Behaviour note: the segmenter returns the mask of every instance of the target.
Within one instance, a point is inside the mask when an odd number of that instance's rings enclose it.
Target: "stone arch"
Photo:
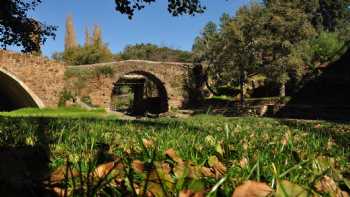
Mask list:
[[[156,86],[158,93],[158,97],[155,102],[156,102],[157,107],[159,107],[157,111],[160,113],[167,112],[169,109],[169,98],[168,96],[169,88],[166,84],[166,83],[161,80],[162,79],[152,72],[144,70],[131,70],[118,75],[114,77],[115,82],[114,83],[114,84],[118,84],[124,76],[133,75],[139,75],[144,77],[153,82]],[[147,102],[143,104],[147,105]]]
[[[26,107],[37,107],[41,108],[45,107],[43,103],[37,95],[28,87],[20,80],[14,75],[5,70],[1,68],[0,69],[0,110],[3,110],[8,111]]]

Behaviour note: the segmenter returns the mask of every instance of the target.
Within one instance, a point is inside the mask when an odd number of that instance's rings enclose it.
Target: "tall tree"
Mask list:
[[[92,40],[92,44],[97,47],[99,47],[103,45],[102,40],[102,31],[99,25],[94,25],[93,34]]]
[[[22,46],[22,52],[40,51],[40,44],[43,44],[47,38],[52,37],[54,38],[54,32],[57,28],[54,26],[48,26],[32,18],[28,17],[27,12],[34,10],[41,1],[42,0],[29,0],[25,1],[21,0],[2,0],[0,4],[0,47],[5,49],[11,45]]]
[[[74,28],[73,18],[71,15],[67,17],[66,22],[66,26],[65,43],[65,50],[71,49],[77,47],[76,36]]]
[[[248,75],[255,73],[258,69],[258,65],[260,65],[259,56],[260,58],[261,50],[257,45],[256,39],[261,31],[261,24],[257,23],[257,21],[264,13],[264,7],[256,3],[249,4],[251,5],[241,7],[238,11],[235,17],[230,21],[223,25],[222,31],[224,35],[226,45],[225,49],[231,57],[231,69],[236,71],[239,75],[240,97],[241,105],[244,105],[244,88]]]
[[[27,13],[34,10],[43,0],[2,0],[0,4],[0,47],[6,49],[8,46],[13,45],[22,46],[23,52],[38,51],[40,50],[40,46],[37,41],[38,38],[40,44],[44,44],[49,37],[55,38],[55,32],[57,28],[56,26],[48,26],[32,18],[28,17]],[[193,15],[197,13],[202,13],[206,7],[201,6],[200,0],[168,0],[168,11],[175,16],[184,14]],[[157,1],[155,0],[115,0],[116,7],[116,11],[127,15],[131,18],[136,10],[140,10],[146,6]],[[35,38],[33,42],[33,35],[39,35],[36,40]]]
[[[91,45],[91,38],[90,33],[88,27],[86,27],[85,30],[85,39],[84,46],[86,47]]]
[[[305,41],[309,40],[317,35],[315,30],[308,18],[307,14],[301,9],[295,6],[295,4],[291,2],[277,2],[270,5],[266,8],[265,14],[256,21],[262,27],[259,32],[258,37],[255,38],[258,46],[263,49],[262,59],[265,66],[266,64],[265,72],[271,79],[280,84],[280,96],[286,96],[285,86],[289,78],[288,72],[298,66],[303,66],[301,65],[295,65],[296,62],[303,62],[295,60],[302,56],[299,54],[295,54],[295,48]]]
[[[296,8],[302,9],[307,14],[309,19],[317,30],[321,31],[323,30],[330,31],[335,31],[340,28],[344,28],[344,24],[349,24],[350,16],[350,0],[291,0],[263,0],[267,6],[272,6],[277,3],[291,3]]]
[[[231,17],[225,13],[221,18],[219,28],[213,23],[209,23],[204,29],[200,36],[196,39],[193,50],[196,55],[202,58],[196,58],[205,62],[208,66],[207,72],[208,76],[208,80],[214,82],[214,88],[212,88],[207,81],[207,86],[213,93],[218,94],[219,92],[215,91],[215,86],[217,90],[221,86],[228,86],[235,87],[238,83],[240,86],[240,96],[241,104],[244,105],[244,88],[247,76],[256,73],[258,63],[259,65],[254,39],[259,32],[259,24],[256,23],[257,16],[261,15],[263,8],[260,4],[251,4],[251,5],[240,8],[235,17]]]

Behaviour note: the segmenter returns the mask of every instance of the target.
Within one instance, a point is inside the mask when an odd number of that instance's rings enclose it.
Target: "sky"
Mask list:
[[[202,0],[202,2],[207,8],[206,12],[202,14],[194,16],[187,16],[173,17],[167,11],[167,0],[159,0],[134,15],[133,19],[129,20],[127,16],[116,12],[114,0],[44,0],[30,16],[46,24],[58,26],[55,40],[51,39],[47,40],[44,46],[42,47],[43,55],[50,57],[54,52],[63,51],[64,47],[65,24],[66,18],[69,14],[73,16],[74,23],[77,41],[82,45],[84,41],[84,32],[86,27],[92,31],[93,26],[96,24],[100,26],[102,30],[102,37],[113,53],[121,52],[128,44],[145,43],[150,43],[185,50],[191,50],[193,42],[195,38],[209,21],[218,22],[223,13],[228,13],[232,16],[239,7],[249,2],[249,0]]]

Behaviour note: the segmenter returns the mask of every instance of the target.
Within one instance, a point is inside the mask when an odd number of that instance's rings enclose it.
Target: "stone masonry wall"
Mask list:
[[[4,69],[15,76],[23,82],[27,87],[39,97],[46,107],[54,107],[58,105],[60,94],[64,87],[64,75],[66,67],[65,65],[43,58],[43,57],[26,54],[23,54],[0,50],[0,68]]]
[[[186,93],[184,86],[187,75],[187,65],[180,63],[171,63],[157,62],[134,60],[128,60],[130,61],[125,61],[90,65],[74,66],[69,67],[66,74],[66,88],[73,91],[81,97],[88,96],[91,98],[92,104],[103,107],[108,108],[111,102],[111,96],[114,82],[117,82],[120,78],[126,74],[136,72],[142,72],[150,74],[154,76],[160,80],[167,91],[169,107],[180,108],[186,100]],[[109,67],[113,69],[113,73],[105,75],[90,74],[102,67]],[[89,75],[85,77],[84,75]]]
[[[167,94],[169,107],[178,108],[182,106],[186,101],[187,97],[187,93],[184,89],[188,70],[188,65],[181,63],[158,62],[135,60],[99,64],[68,67],[60,63],[52,61],[42,57],[28,54],[24,54],[0,50],[0,68],[14,76],[20,81],[37,97],[41,100],[45,107],[55,107],[58,105],[61,93],[65,90],[75,93],[79,97],[90,96],[93,105],[108,108],[110,107],[113,83],[118,81],[123,75],[135,72],[150,75],[160,80],[161,84],[165,87]],[[104,67],[108,67],[112,69],[112,73],[95,72]]]

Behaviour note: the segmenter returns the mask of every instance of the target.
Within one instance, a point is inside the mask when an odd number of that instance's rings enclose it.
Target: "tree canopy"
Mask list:
[[[350,25],[347,20],[350,13],[349,1],[343,0],[331,2],[319,0],[308,1],[300,0],[289,1],[285,0],[267,0],[261,3],[252,3],[239,9],[234,16],[223,14],[219,26],[211,21],[204,27],[202,32],[195,40],[193,48],[195,60],[205,64],[207,69],[208,88],[214,92],[224,86],[236,88],[239,83],[241,87],[241,95],[248,76],[259,73],[280,87],[280,95],[284,96],[287,82],[292,78],[295,83],[302,79],[304,75],[311,72],[319,65],[329,62],[342,51],[345,41],[350,39]],[[333,20],[326,18],[331,13]]]
[[[175,16],[186,14],[191,15],[204,12],[205,8],[205,7],[201,5],[201,0],[168,0],[168,12]],[[115,0],[116,6],[116,10],[121,13],[127,15],[131,19],[135,12],[135,11],[143,9],[146,6],[161,0]]]
[[[192,62],[192,54],[191,52],[174,49],[167,47],[161,47],[154,44],[145,44],[141,44],[129,45],[119,54],[117,56],[118,59],[126,60],[131,59],[136,59],[147,60],[156,61],[177,62]]]
[[[18,46],[22,46],[22,51],[25,52],[36,51],[40,51],[40,44],[44,43],[48,37],[55,37],[54,31],[56,30],[56,26],[46,25],[32,18],[28,17],[27,12],[34,9],[42,0],[2,0],[0,6],[0,43],[1,47],[5,49],[9,46],[14,45]]]
[[[62,61],[67,63],[71,65],[78,65],[91,64],[112,61],[113,57],[112,53],[108,47],[106,43],[103,42],[102,36],[102,32],[101,28],[97,25],[95,25],[93,31],[93,35],[91,36],[87,28],[85,30],[85,41],[84,45],[80,45],[76,42],[73,18],[69,16],[66,21],[66,27],[65,44],[64,42],[65,48],[63,52],[54,53],[52,58],[58,61]]]
[[[9,46],[14,45],[21,47],[23,52],[40,51],[40,45],[45,43],[48,38],[55,38],[55,33],[57,26],[47,25],[35,19],[28,17],[27,13],[35,9],[43,0],[2,0],[0,6],[0,46],[5,49]],[[200,0],[168,0],[168,12],[175,16],[186,14],[189,15],[193,15],[197,13],[202,13],[205,9]],[[115,0],[116,7],[116,11],[126,15],[131,19],[135,12],[142,9],[146,6],[156,2],[158,0]]]

